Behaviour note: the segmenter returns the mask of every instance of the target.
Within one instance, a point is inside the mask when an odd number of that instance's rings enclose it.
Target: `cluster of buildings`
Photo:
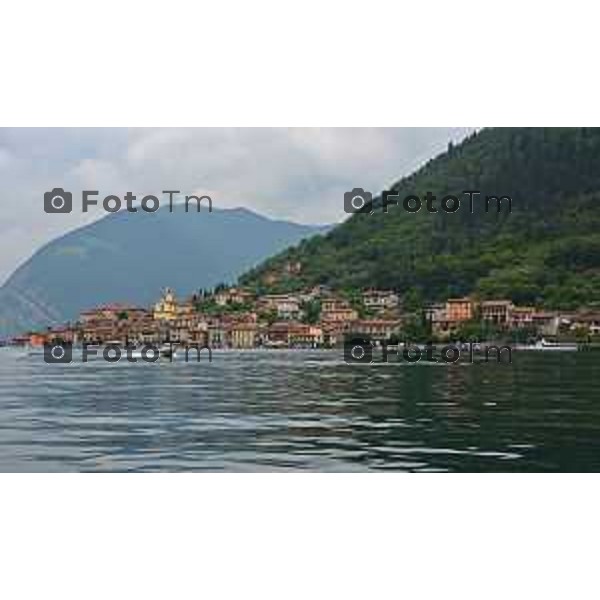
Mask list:
[[[178,301],[172,290],[166,289],[152,308],[115,304],[103,306],[82,312],[76,323],[17,338],[14,342],[36,345],[58,340],[75,343],[104,344],[108,343],[159,344],[166,342],[222,348],[286,347],[297,348],[331,347],[340,345],[349,333],[367,336],[375,340],[385,340],[402,335],[402,325],[408,319],[415,319],[415,313],[403,313],[401,299],[395,291],[365,289],[352,302],[324,286],[318,286],[298,293],[257,295],[250,290],[237,287],[225,288]],[[430,326],[430,334],[436,339],[453,339],[467,322],[492,323],[495,330],[526,329],[541,336],[554,336],[562,330],[574,331],[580,329],[589,335],[600,334],[600,312],[581,312],[569,314],[516,306],[508,300],[490,300],[478,301],[468,297],[448,299],[445,303],[426,306],[422,314]]]
[[[292,347],[306,348],[336,346],[342,343],[345,335],[350,331],[359,330],[365,334],[386,339],[399,332],[402,320],[399,311],[399,297],[393,292],[369,290],[362,295],[362,306],[357,309],[345,299],[321,285],[303,293],[257,295],[246,289],[231,287],[179,301],[172,290],[166,289],[156,304],[150,309],[120,304],[106,305],[82,312],[76,323],[16,338],[14,342],[35,345],[58,340],[75,343],[103,344],[107,343],[134,344],[173,342],[190,345],[207,345],[212,348]],[[307,322],[307,304],[315,301],[320,308],[316,317]],[[363,306],[369,317],[359,317]]]
[[[526,330],[541,336],[555,336],[562,332],[574,334],[578,332],[589,335],[600,335],[600,311],[586,310],[571,312],[542,310],[529,306],[516,306],[511,300],[489,300],[477,301],[469,297],[448,299],[444,304],[431,305],[425,308],[425,314],[431,325],[432,334],[439,338],[450,338],[457,333],[464,323],[473,321],[490,324],[496,331],[509,330]]]

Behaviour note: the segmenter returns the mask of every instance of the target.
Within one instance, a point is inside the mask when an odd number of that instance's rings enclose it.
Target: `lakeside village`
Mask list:
[[[408,296],[403,297],[395,291],[373,289],[343,293],[321,286],[295,293],[259,295],[248,289],[221,285],[213,290],[200,292],[180,302],[168,287],[152,308],[115,304],[101,306],[82,312],[77,322],[26,334],[10,340],[13,345],[41,346],[47,343],[100,344],[161,344],[171,342],[189,346],[238,349],[263,348],[331,348],[341,346],[348,337],[366,337],[376,344],[385,341],[498,341],[518,343],[532,343],[543,338],[568,340],[589,343],[600,339],[600,311],[584,310],[568,313],[515,305],[509,300],[479,300],[468,297],[447,299],[444,303],[417,307],[409,305]]]

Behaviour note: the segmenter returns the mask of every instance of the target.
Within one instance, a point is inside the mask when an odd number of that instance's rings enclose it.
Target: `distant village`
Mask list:
[[[355,292],[351,298],[322,285],[296,293],[258,295],[247,288],[220,286],[214,290],[201,292],[179,301],[173,290],[166,288],[152,308],[117,304],[101,306],[82,312],[77,321],[43,331],[31,332],[13,339],[12,344],[38,346],[56,341],[95,344],[156,344],[168,342],[217,348],[247,349],[259,347],[272,348],[328,348],[342,345],[347,335],[365,336],[375,341],[406,338],[418,334],[434,340],[464,340],[471,330],[470,339],[483,339],[486,334],[493,337],[513,335],[529,338],[565,335],[580,338],[600,335],[600,312],[584,311],[564,313],[514,305],[510,300],[477,300],[469,297],[448,299],[445,303],[425,306],[417,310],[407,310],[399,293],[389,290],[370,289]]]

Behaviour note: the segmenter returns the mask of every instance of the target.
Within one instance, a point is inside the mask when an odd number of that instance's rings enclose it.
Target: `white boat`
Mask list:
[[[575,343],[568,343],[552,342],[545,340],[543,337],[541,340],[537,340],[534,344],[527,345],[520,348],[524,350],[543,351],[577,351],[579,346]]]
[[[280,348],[287,348],[288,344],[284,341],[283,340],[271,341],[269,340],[264,343],[264,347],[267,348],[277,349]]]
[[[177,347],[173,344],[167,344],[162,345],[159,350],[160,356],[164,358],[175,358],[177,355]]]

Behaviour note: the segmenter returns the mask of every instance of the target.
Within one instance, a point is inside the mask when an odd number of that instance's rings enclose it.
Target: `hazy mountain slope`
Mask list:
[[[180,296],[203,287],[210,287],[222,281],[232,281],[241,273],[267,257],[323,229],[268,219],[243,209],[204,211],[200,213],[186,213],[181,209],[172,213],[162,209],[154,213],[116,213],[53,241],[41,249],[12,275],[0,290],[0,335],[4,336],[32,328],[75,318],[81,309],[103,303],[119,301],[146,305],[155,300],[164,286],[172,286]]]
[[[242,277],[243,282],[264,289],[291,289],[319,283],[340,287],[393,287],[432,300],[474,292],[484,296],[509,297],[520,303],[533,303],[569,308],[600,301],[600,129],[577,129],[506,128],[483,130],[431,161],[412,175],[399,181],[394,187],[402,197],[412,193],[423,197],[429,190],[439,198],[449,193],[458,195],[465,190],[481,190],[484,194],[509,195],[513,200],[513,214],[486,213],[482,201],[475,205],[473,214],[465,207],[451,214],[440,211],[432,215],[424,207],[419,213],[411,214],[391,205],[387,214],[376,208],[373,214],[355,214],[324,236],[305,242],[271,259]],[[303,269],[299,275],[287,275],[283,267],[288,260],[300,261]]]

